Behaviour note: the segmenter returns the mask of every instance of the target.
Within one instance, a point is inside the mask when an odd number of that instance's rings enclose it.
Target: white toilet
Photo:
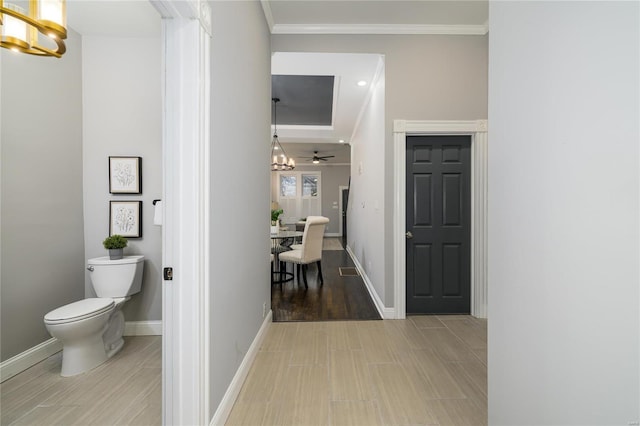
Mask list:
[[[83,373],[101,364],[120,350],[123,346],[124,316],[121,310],[123,304],[130,299],[130,295],[138,293],[141,288],[143,272],[144,256],[125,256],[119,260],[110,260],[109,256],[89,259],[87,268],[90,272],[91,282],[98,297],[81,300],[58,308],[45,315],[44,319],[45,325],[50,335],[61,341],[63,346],[61,375],[67,377]]]

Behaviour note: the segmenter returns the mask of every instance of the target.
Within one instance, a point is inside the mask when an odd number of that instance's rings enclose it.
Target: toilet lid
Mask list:
[[[88,298],[65,305],[52,311],[45,315],[44,320],[48,323],[61,323],[79,320],[92,317],[111,310],[115,304],[113,299],[109,298]]]

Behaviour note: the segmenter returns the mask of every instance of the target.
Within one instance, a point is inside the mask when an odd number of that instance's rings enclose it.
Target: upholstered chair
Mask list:
[[[300,268],[302,268],[302,275],[306,289],[308,287],[306,273],[308,264],[316,262],[318,267],[318,278],[321,285],[323,284],[322,270],[321,268],[322,250],[324,231],[329,219],[321,216],[308,216],[303,233],[301,248],[281,253],[279,256],[279,261],[292,263],[297,265],[298,283],[300,275]]]

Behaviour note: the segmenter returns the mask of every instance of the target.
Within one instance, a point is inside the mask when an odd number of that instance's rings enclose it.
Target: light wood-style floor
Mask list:
[[[68,378],[59,376],[61,365],[61,352],[6,381],[0,385],[0,425],[158,425],[162,424],[161,348],[161,336],[137,336],[125,338],[125,345],[121,351],[102,365],[86,373]]]
[[[487,425],[487,370],[486,321],[467,316],[415,316],[405,320],[284,323],[272,323],[228,420],[227,425],[467,425]]]
[[[406,320],[273,323],[264,341],[228,420],[227,425],[410,425],[485,425],[487,421],[486,342],[486,321],[467,316],[415,316]],[[161,425],[161,338],[156,336],[126,337],[126,344],[121,352],[101,366],[85,374],[71,378],[59,377],[61,358],[58,354],[0,384],[1,425]]]

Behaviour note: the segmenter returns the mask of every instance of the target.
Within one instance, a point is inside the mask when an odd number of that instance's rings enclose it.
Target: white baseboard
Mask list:
[[[52,355],[62,350],[62,344],[56,338],[52,338],[25,351],[7,360],[0,363],[0,383],[8,379],[42,361]],[[130,336],[155,335],[162,335],[162,321],[136,321],[125,323],[124,336]]]
[[[3,382],[8,379],[23,371],[44,360],[50,356],[62,350],[62,344],[56,338],[52,338],[21,353],[7,360],[0,363],[0,382]]]
[[[369,278],[365,272],[364,269],[349,246],[345,247],[347,252],[350,256],[362,278],[369,293],[370,294],[379,313],[383,319],[395,319],[395,309],[385,307],[384,304],[375,290]]]
[[[263,341],[267,331],[271,325],[272,321],[272,311],[269,311],[266,316],[261,327],[249,348],[224,395],[210,422],[210,426],[217,426],[225,424],[236,400]]]
[[[125,323],[124,336],[133,336],[156,335],[162,335],[162,321],[127,321]]]

